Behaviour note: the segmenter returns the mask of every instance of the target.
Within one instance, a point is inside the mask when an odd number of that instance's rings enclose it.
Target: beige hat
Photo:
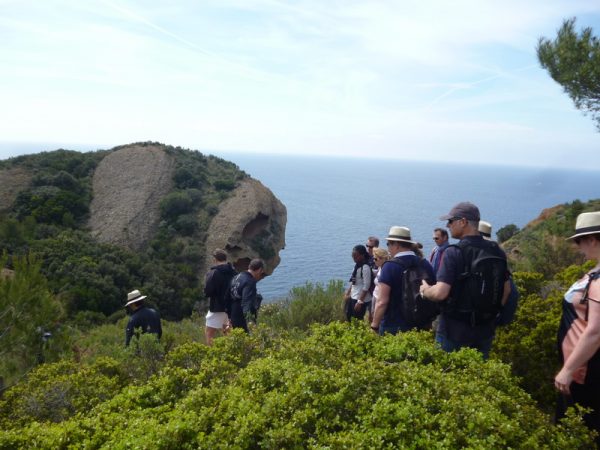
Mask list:
[[[577,238],[578,237],[593,234],[600,234],[600,212],[586,212],[578,215],[576,222],[575,230],[575,234],[566,239],[568,240]]]
[[[487,240],[491,240],[492,227],[491,223],[481,220],[479,222],[478,230],[481,236],[482,236]]]
[[[417,244],[416,242],[411,240],[410,229],[406,227],[392,226],[389,231],[388,237],[386,239],[389,241],[395,241],[406,242],[412,244]]]
[[[135,303],[143,300],[148,297],[146,296],[142,296],[139,290],[135,290],[133,291],[128,293],[127,296],[127,302],[125,306],[126,307],[133,303]]]

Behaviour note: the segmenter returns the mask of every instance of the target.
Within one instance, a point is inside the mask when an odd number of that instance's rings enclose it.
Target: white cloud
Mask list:
[[[514,159],[524,162],[540,161],[530,155],[551,149],[558,154],[571,141],[584,150],[597,148],[599,137],[589,120],[573,109],[570,101],[538,66],[534,49],[539,35],[553,36],[564,18],[578,14],[582,25],[595,25],[600,34],[600,7],[585,1],[482,2],[473,0],[381,1],[255,1],[225,0],[200,2],[177,0],[171,2],[103,0],[85,2],[24,0],[17,2],[0,2],[0,38],[4,44],[0,54],[0,94],[4,101],[0,111],[0,132],[4,139],[16,141],[99,142],[115,145],[138,140],[155,140],[198,148],[351,154],[412,155],[432,159],[446,157],[445,149],[455,149],[451,157],[478,157],[482,146],[515,150]]]

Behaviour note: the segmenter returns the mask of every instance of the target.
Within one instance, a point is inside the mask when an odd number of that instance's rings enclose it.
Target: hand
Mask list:
[[[561,394],[566,395],[570,395],[570,385],[573,380],[572,374],[563,367],[556,376],[554,381],[555,387]]]
[[[354,306],[354,311],[358,313],[360,312],[364,304],[363,302],[358,302],[357,300],[357,302]]]

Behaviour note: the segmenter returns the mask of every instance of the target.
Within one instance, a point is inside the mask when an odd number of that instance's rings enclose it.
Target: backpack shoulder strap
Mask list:
[[[592,272],[588,274],[588,281],[584,290],[581,298],[580,303],[586,303],[585,321],[588,322],[589,308],[589,300],[596,301],[589,298],[588,294],[591,283],[595,280],[600,278],[600,271],[596,272]]]

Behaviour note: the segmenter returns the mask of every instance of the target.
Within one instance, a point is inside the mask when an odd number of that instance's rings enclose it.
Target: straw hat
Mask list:
[[[481,220],[479,222],[478,230],[480,234],[483,238],[487,240],[491,240],[492,227],[491,223]]]
[[[600,233],[600,212],[589,212],[578,215],[576,222],[575,230],[575,234],[567,238],[567,240],[574,239],[578,237],[587,235]]]
[[[388,237],[386,239],[389,241],[395,241],[404,242],[412,244],[417,244],[416,242],[411,240],[410,229],[406,227],[392,226],[389,231]]]
[[[125,306],[126,307],[133,303],[135,303],[143,300],[148,297],[146,296],[142,296],[139,290],[135,290],[133,291],[128,293],[127,296],[127,302]]]

